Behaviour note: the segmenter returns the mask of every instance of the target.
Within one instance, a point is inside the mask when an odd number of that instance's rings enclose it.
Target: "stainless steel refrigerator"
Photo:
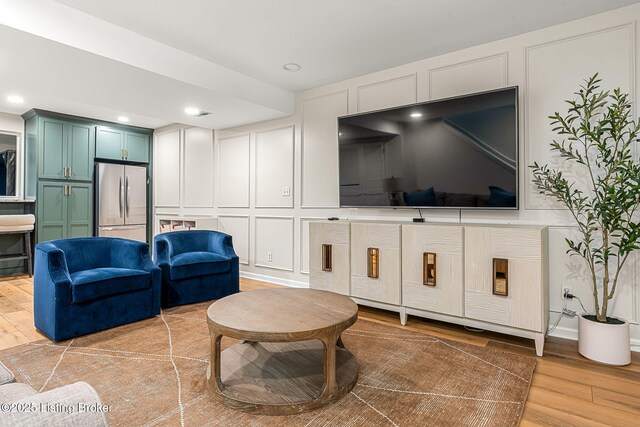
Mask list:
[[[118,237],[146,242],[147,238],[147,168],[143,166],[138,166],[107,163],[96,163],[96,220],[98,236],[113,237]]]

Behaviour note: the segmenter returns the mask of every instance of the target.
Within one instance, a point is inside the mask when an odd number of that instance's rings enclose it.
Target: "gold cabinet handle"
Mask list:
[[[73,168],[69,167],[67,168],[68,176],[68,177],[72,177],[72,169]]]
[[[367,276],[371,278],[375,278],[375,279],[379,278],[379,249],[371,247],[367,249],[367,260],[368,258],[367,267]]]
[[[508,296],[508,259],[493,258],[493,294],[501,296]]]
[[[436,287],[436,253],[430,252],[423,252],[423,285],[427,286]]]
[[[329,272],[333,271],[332,270],[332,245],[330,244],[322,244],[322,271]]]

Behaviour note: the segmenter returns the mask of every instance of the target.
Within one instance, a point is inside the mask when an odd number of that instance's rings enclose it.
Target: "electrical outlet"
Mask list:
[[[270,252],[267,252],[267,260],[268,262],[272,262],[273,260],[273,256],[272,252],[268,251]]]
[[[565,299],[565,295],[569,294],[573,294],[572,289],[572,287],[568,286],[563,286],[562,288],[561,299]]]
[[[282,196],[290,196],[291,190],[290,191],[290,186],[284,186],[282,192]]]

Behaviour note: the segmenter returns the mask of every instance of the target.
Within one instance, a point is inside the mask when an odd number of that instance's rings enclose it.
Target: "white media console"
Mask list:
[[[534,339],[537,355],[542,356],[548,318],[547,228],[543,226],[482,225],[421,223],[400,223],[357,221],[316,221],[310,223],[309,236],[310,287],[348,295],[359,304],[399,312],[402,325],[406,324],[407,316],[412,315]]]

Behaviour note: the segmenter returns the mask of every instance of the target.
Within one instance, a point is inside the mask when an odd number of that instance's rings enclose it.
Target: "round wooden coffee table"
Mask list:
[[[211,352],[210,365],[207,372],[208,388],[213,396],[222,398],[229,406],[246,412],[273,415],[293,414],[315,409],[335,401],[351,391],[357,380],[358,369],[356,359],[342,344],[340,334],[357,321],[357,305],[349,298],[335,293],[317,290],[289,289],[269,289],[238,293],[215,302],[207,309],[208,323],[211,339]],[[241,342],[221,352],[221,336],[239,339]]]

